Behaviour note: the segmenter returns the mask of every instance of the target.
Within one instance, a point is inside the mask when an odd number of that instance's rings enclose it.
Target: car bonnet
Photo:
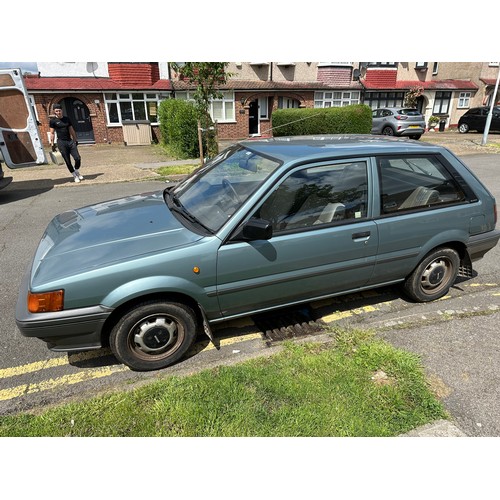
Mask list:
[[[187,229],[173,216],[163,200],[162,192],[140,194],[84,207],[62,213],[53,218],[42,237],[33,260],[31,286],[36,287],[62,278],[127,260],[164,251],[192,243],[203,237]]]

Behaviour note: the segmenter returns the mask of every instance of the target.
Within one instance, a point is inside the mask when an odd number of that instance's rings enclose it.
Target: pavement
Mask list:
[[[177,160],[168,157],[158,145],[144,146],[125,146],[121,144],[105,144],[103,145],[80,145],[79,150],[82,157],[82,166],[80,170],[85,179],[79,185],[86,185],[121,182],[133,182],[157,179],[161,181],[169,180],[176,181],[184,176],[174,173],[166,178],[155,171],[161,167],[175,167],[180,165],[197,166],[201,163],[199,159]],[[477,133],[461,134],[455,131],[426,133],[420,141],[434,143],[443,145],[459,156],[470,154],[500,154],[500,134],[490,135],[486,145],[481,146],[482,134]],[[76,185],[64,165],[49,164],[41,166],[12,170],[5,168],[5,176],[13,177],[13,183],[35,183],[40,187],[62,188]],[[464,437],[467,435],[451,421],[439,420],[413,430],[401,437]],[[235,141],[221,141],[221,150]],[[49,149],[46,155],[50,163]]]

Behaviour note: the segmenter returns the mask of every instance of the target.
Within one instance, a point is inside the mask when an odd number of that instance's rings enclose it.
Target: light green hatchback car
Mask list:
[[[24,336],[42,338],[54,351],[73,351],[99,348],[107,343],[118,360],[134,370],[156,370],[180,361],[201,331],[211,336],[211,324],[338,295],[399,283],[410,299],[423,302],[437,299],[446,294],[458,275],[471,276],[473,263],[497,244],[500,234],[496,228],[496,200],[472,172],[446,148],[392,137],[346,136],[289,137],[244,141],[229,148],[182,182],[161,192],[140,194],[69,211],[56,216],[46,229],[21,287],[16,312],[17,325]]]

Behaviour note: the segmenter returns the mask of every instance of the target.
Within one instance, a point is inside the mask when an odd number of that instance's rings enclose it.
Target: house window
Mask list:
[[[427,69],[427,62],[416,62],[415,68],[418,69]]]
[[[433,110],[433,114],[444,114],[448,113],[451,99],[451,92],[437,91],[436,93]]]
[[[458,104],[458,108],[468,108],[470,105],[471,92],[461,92],[459,96]]]
[[[210,115],[213,121],[217,121],[218,123],[225,122],[231,122],[235,121],[235,110],[234,93],[230,91],[226,92],[222,92],[222,99],[213,99],[210,103],[210,110],[209,108]],[[176,92],[175,97],[177,99],[181,99],[194,102],[193,92],[188,91],[184,92]]]
[[[372,109],[387,107],[395,107],[403,105],[404,96],[404,92],[373,92],[365,94],[364,104],[367,104]]]
[[[295,99],[287,97],[280,96],[279,98],[278,96],[278,109],[282,109],[299,108],[299,101]]]
[[[335,91],[331,92],[315,92],[314,108],[320,108],[339,107],[346,106],[354,104],[359,104],[360,100],[360,91]]]
[[[433,75],[437,75],[438,73],[439,64],[438,62],[434,62],[433,65],[432,73]]]
[[[268,108],[268,98],[266,97],[260,97],[258,100],[259,111],[259,115],[261,120],[265,120],[269,119]]]
[[[158,124],[158,103],[169,96],[163,94],[141,93],[104,93],[108,121],[108,125],[118,125],[127,120],[148,120],[153,124]]]

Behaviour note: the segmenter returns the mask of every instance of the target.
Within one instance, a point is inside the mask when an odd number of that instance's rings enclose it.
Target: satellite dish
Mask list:
[[[98,68],[98,63],[96,62],[87,62],[86,67],[88,73],[94,73]]]

